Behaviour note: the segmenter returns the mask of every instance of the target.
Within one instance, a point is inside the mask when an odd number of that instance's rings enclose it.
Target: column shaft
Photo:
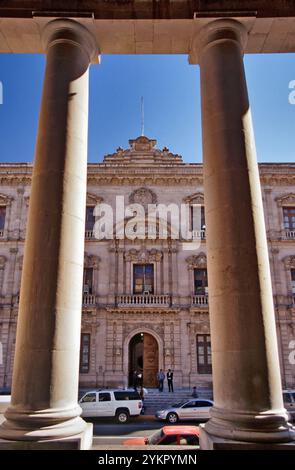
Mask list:
[[[204,181],[207,236],[210,316],[213,356],[214,405],[211,419],[205,426],[207,432],[220,437],[248,441],[282,442],[291,440],[291,434],[286,421],[287,417],[283,406],[271,282],[260,184],[243,61],[243,44],[246,38],[246,33],[241,24],[233,20],[216,20],[205,27],[199,39],[201,46],[200,56],[204,168]]]
[[[86,423],[79,417],[81,410],[77,403],[84,249],[87,161],[88,93],[88,67],[95,50],[94,40],[86,28],[71,20],[55,20],[48,24],[43,34],[47,45],[47,58],[34,167],[24,256],[12,391],[12,402],[5,414],[7,421],[1,425],[0,436],[7,439],[22,440],[56,439],[80,434],[86,429]]]

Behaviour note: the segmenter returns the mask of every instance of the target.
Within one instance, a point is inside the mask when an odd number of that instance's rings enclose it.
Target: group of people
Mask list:
[[[165,377],[167,378],[168,390],[168,392],[174,392],[173,383],[173,372],[169,368],[166,375],[165,374],[163,370],[164,369],[160,369],[157,375],[158,386],[159,392],[163,392],[164,388],[164,383]]]

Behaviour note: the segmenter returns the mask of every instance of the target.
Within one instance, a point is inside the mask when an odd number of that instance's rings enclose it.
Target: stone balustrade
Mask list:
[[[141,306],[161,306],[165,307],[170,306],[171,300],[170,295],[163,294],[155,295],[150,294],[148,295],[131,295],[123,294],[125,295],[120,295],[116,297],[116,302],[117,306],[121,307],[128,306],[134,307]]]
[[[96,305],[96,296],[91,294],[84,294],[83,297],[83,306]]]
[[[192,298],[192,305],[195,306],[208,306],[208,296],[206,295],[193,295]]]

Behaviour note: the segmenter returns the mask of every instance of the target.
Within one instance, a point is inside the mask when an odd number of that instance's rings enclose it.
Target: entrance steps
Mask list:
[[[144,413],[147,415],[154,415],[157,410],[164,409],[172,405],[173,404],[187,400],[193,399],[192,394],[192,389],[184,388],[180,389],[176,389],[173,393],[167,391],[167,385],[163,392],[159,392],[158,389],[152,388],[147,388],[147,392],[144,398]],[[201,388],[197,387],[198,398],[212,399],[212,390],[207,388]]]

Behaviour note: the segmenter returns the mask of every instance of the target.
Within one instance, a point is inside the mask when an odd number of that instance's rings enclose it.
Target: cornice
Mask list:
[[[203,164],[191,164],[187,163],[180,166],[169,166],[169,164],[161,166],[118,165],[112,164],[97,163],[88,165],[88,185],[99,185],[103,186],[118,185],[133,185],[144,186],[149,184],[163,186],[184,185],[199,186],[203,184]],[[295,186],[295,164],[291,163],[260,163],[259,167],[261,184],[267,186]],[[30,185],[32,176],[32,164],[13,164],[6,163],[0,165],[0,185],[20,186],[21,185]]]

